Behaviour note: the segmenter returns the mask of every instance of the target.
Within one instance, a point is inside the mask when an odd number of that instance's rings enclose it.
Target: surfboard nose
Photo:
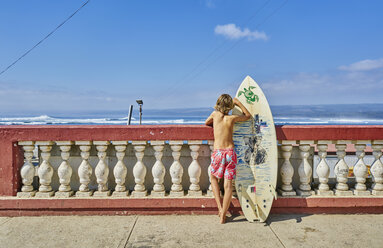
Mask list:
[[[253,80],[254,81],[248,74],[245,78],[245,80]]]

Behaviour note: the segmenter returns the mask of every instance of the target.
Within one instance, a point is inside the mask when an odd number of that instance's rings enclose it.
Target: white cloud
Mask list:
[[[346,71],[368,71],[376,69],[383,68],[383,58],[380,59],[372,60],[369,59],[356,62],[350,65],[344,65],[339,67],[338,69]]]
[[[229,39],[235,40],[243,38],[248,38],[248,40],[268,40],[268,36],[263,32],[257,31],[258,30],[252,31],[251,31],[247,28],[242,29],[234,24],[228,24],[224,25],[217,25],[215,28],[215,34],[219,35],[223,35],[225,37]]]

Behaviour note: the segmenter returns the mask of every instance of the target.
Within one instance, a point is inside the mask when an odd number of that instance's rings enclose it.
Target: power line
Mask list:
[[[185,80],[186,82],[194,79],[199,76],[199,75],[205,71],[212,65],[220,59],[235,47],[242,41],[247,37],[242,37],[244,38],[241,38],[237,41],[231,46],[222,53],[206,66],[194,74],[189,80]],[[255,27],[257,29],[273,16],[275,14],[289,1],[287,0],[285,0],[280,6],[275,9]],[[181,85],[178,83],[172,90],[169,94],[173,94],[179,87]]]
[[[62,26],[78,12],[86,5],[91,1],[89,0],[87,0],[85,3],[72,14],[67,18],[52,31],[41,40],[37,43],[31,48],[22,55],[16,60],[7,67],[2,71],[0,72],[0,76],[1,75],[13,66],[24,57],[28,54],[35,48],[43,42],[56,31]]]

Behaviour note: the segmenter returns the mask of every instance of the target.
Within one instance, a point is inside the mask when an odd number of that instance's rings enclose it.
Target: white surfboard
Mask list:
[[[252,116],[248,121],[235,123],[233,137],[238,160],[236,172],[235,186],[240,204],[243,212],[248,221],[252,222],[256,221],[265,222],[270,212],[273,201],[276,196],[275,190],[277,181],[278,160],[276,135],[274,123],[270,108],[266,98],[263,92],[256,82],[248,75],[239,87],[236,96],[249,111]],[[233,110],[233,114],[241,114],[242,112],[237,106]]]

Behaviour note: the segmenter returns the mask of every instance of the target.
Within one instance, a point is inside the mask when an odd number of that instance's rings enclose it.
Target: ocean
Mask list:
[[[331,105],[297,105],[271,106],[275,124],[280,125],[383,125],[383,104],[333,104]],[[128,110],[121,110],[119,111],[108,111],[74,112],[24,113],[0,114],[0,125],[127,125],[128,119]],[[147,125],[180,124],[203,124],[205,120],[214,109],[210,108],[163,109],[159,110],[143,108],[142,124]],[[133,111],[131,125],[139,125],[139,114],[136,108]]]

